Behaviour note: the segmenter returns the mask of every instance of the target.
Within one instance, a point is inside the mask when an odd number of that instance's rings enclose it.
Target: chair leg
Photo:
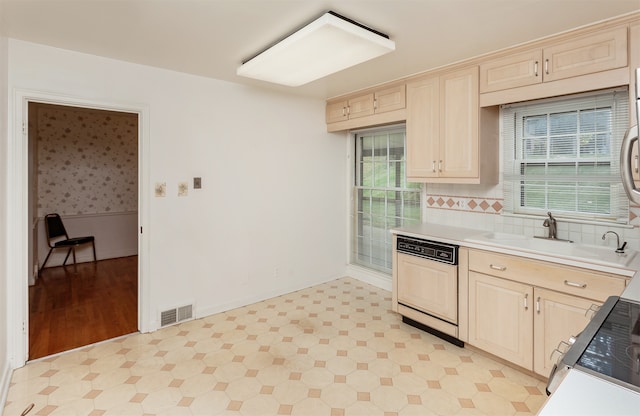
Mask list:
[[[63,261],[63,266],[65,266],[70,254],[73,249],[73,247],[70,247],[65,258],[64,263]],[[75,259],[75,252],[74,254],[74,261]]]
[[[94,262],[98,261],[97,260],[96,254],[95,243],[96,242],[92,241],[93,253],[94,258]]]
[[[48,253],[40,269],[40,270],[44,269],[47,262],[53,250],[53,248],[51,248]]]

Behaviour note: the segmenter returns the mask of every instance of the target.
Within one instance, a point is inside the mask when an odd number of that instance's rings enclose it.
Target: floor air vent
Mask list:
[[[161,327],[170,325],[175,324],[182,321],[192,319],[193,317],[193,304],[167,310],[161,312]]]

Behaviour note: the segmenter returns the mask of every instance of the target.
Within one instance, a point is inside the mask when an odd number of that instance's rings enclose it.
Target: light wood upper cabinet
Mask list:
[[[570,78],[623,67],[627,66],[627,26],[623,26],[612,29],[605,29],[568,40],[521,52],[484,62],[480,66],[480,91],[484,93]]]
[[[438,77],[429,77],[407,84],[407,114],[406,133],[407,137],[406,146],[406,165],[407,179],[412,180],[430,178],[435,178],[439,176],[437,162],[440,158],[439,152],[440,146],[440,86]]]
[[[327,102],[326,109],[326,122],[329,124],[381,114],[403,109],[406,105],[405,93],[406,95],[405,84],[399,84],[370,92],[349,97],[345,99],[340,99]],[[375,118],[368,121],[369,125],[375,124]],[[355,124],[349,128],[359,127]]]
[[[480,92],[488,92],[529,85],[542,82],[542,74],[540,70],[542,61],[542,49],[536,49],[534,50],[518,53],[501,58],[492,60],[485,62],[480,65]]]
[[[337,101],[328,102],[326,106],[326,123],[328,124],[335,123],[341,121],[345,121],[349,119],[348,114],[348,100],[339,100]]]
[[[481,132],[478,87],[478,67],[474,66],[455,71],[417,79],[407,84],[407,180],[417,182],[467,183],[496,182],[498,173],[489,169],[497,167],[497,114],[485,120],[483,127],[488,136],[480,151]],[[491,159],[494,163],[484,163]]]

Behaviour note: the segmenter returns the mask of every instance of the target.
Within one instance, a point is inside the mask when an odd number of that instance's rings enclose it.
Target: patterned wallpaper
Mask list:
[[[34,115],[30,116],[30,128],[35,128],[37,136],[38,213],[40,217],[52,212],[69,215],[136,211],[138,202],[138,139],[137,114],[120,113],[108,111],[42,104],[38,104]]]

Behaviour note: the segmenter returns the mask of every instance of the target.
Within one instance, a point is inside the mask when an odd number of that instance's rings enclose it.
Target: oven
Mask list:
[[[434,334],[454,344],[462,346],[462,342],[458,338],[458,256],[459,246],[450,244],[404,236],[398,236],[395,249],[397,276],[396,286],[398,311],[403,317],[404,322]]]
[[[640,393],[640,302],[611,295],[598,311],[583,331],[570,344],[570,348],[561,357],[550,375],[547,387],[547,394],[552,394],[570,369],[576,369]]]

